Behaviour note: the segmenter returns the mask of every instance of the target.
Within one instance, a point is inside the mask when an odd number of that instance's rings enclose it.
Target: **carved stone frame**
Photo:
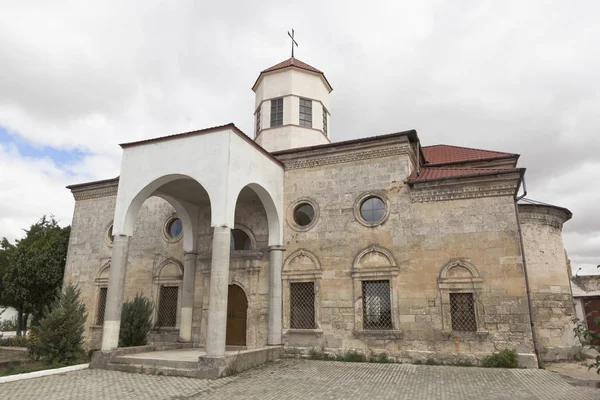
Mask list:
[[[155,303],[153,319],[154,323],[154,328],[164,328],[168,329],[179,328],[181,315],[181,303],[183,292],[183,278],[184,266],[179,260],[172,258],[168,258],[163,261],[154,269],[152,283],[152,292]],[[178,286],[178,291],[176,321],[175,327],[165,327],[155,326],[158,322],[158,315],[160,303],[160,288],[165,285],[168,286]],[[174,265],[179,268],[180,273],[180,277],[161,277],[162,270],[169,265]]]
[[[438,287],[440,292],[442,321],[442,332],[449,334],[469,334],[469,332],[452,331],[450,297],[450,293],[473,293],[476,324],[476,333],[488,333],[485,329],[485,318],[483,305],[479,298],[483,287],[483,280],[475,266],[463,259],[451,259],[441,268],[438,279]],[[471,277],[450,277],[449,272],[454,268],[462,268],[466,270],[470,273]]]
[[[391,252],[384,248],[373,245],[359,252],[355,258],[352,269],[354,314],[355,326],[354,335],[358,337],[369,336],[397,336],[402,334],[398,327],[399,321],[398,315],[399,311],[398,302],[398,297],[395,289],[397,285],[397,277],[399,273],[399,269]],[[363,322],[363,312],[362,281],[389,280],[392,329],[378,330],[364,329]],[[377,252],[384,256],[388,261],[388,265],[372,266],[366,268],[361,265],[361,260],[367,255],[373,252]]]
[[[373,190],[362,193],[356,200],[353,207],[354,215],[357,221],[364,226],[369,227],[375,227],[385,223],[390,213],[390,204],[388,199],[384,191],[380,190]],[[366,221],[363,217],[361,212],[361,208],[364,202],[371,197],[380,198],[378,199],[382,200],[385,206],[385,210],[384,214],[380,220],[374,221]]]
[[[283,304],[283,333],[297,333],[322,334],[321,321],[321,303],[322,293],[321,289],[322,269],[318,258],[312,253],[305,249],[299,249],[286,258],[282,271],[282,280],[283,286],[282,290]],[[290,288],[290,283],[304,283],[307,282],[314,282],[314,307],[315,329],[294,329],[290,328],[291,319]],[[305,256],[312,260],[314,268],[310,270],[294,271],[289,269],[290,264],[295,258]]]
[[[108,274],[104,274],[105,271],[109,272],[111,262],[110,258],[102,263],[102,265],[99,270],[96,278],[94,281],[95,289],[93,315],[92,323],[90,325],[90,329],[102,329],[102,325],[97,325],[98,317],[98,309],[100,297],[100,292],[101,288],[108,288],[108,284],[109,280],[108,278]],[[104,275],[107,277],[102,277]]]

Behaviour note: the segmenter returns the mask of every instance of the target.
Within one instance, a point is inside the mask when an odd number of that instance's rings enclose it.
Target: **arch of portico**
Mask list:
[[[283,181],[284,172],[282,164],[256,145],[231,124],[220,128],[121,145],[124,149],[114,218],[113,233],[115,237],[112,254],[105,319],[103,328],[102,351],[110,351],[118,346],[120,319],[129,243],[140,207],[149,196],[159,196],[172,204],[182,222],[185,259],[181,308],[180,341],[191,341],[199,212],[204,207],[210,207],[210,224],[213,229],[211,262],[210,291],[206,347],[207,357],[222,357],[225,353],[225,334],[229,278],[230,236],[233,227],[236,202],[242,189],[248,187],[256,193],[265,208],[268,225],[268,240],[270,256],[270,281],[268,345],[281,344],[281,289]]]

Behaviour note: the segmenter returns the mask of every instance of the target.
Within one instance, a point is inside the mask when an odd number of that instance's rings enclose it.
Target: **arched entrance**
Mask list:
[[[227,315],[226,334],[226,345],[239,346],[246,346],[246,326],[248,302],[244,292],[238,285],[229,285],[228,290]]]

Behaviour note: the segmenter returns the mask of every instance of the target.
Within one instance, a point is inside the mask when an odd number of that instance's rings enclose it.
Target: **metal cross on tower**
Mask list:
[[[288,35],[291,39],[292,41],[292,48],[291,57],[294,58],[294,44],[297,48],[298,47],[298,43],[295,41],[294,36],[294,31],[292,28],[292,32],[291,35],[289,31],[288,30]]]

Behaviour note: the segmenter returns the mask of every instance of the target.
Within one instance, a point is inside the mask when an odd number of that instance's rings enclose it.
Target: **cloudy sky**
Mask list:
[[[233,122],[245,132],[252,133],[253,94],[250,88],[260,71],[289,57],[290,45],[286,32],[294,27],[299,45],[296,57],[324,71],[332,85],[332,138],[337,141],[416,128],[424,146],[440,143],[521,153],[520,165],[527,168],[527,184],[531,198],[571,208],[575,217],[565,225],[565,244],[575,268],[592,273],[600,262],[600,23],[600,1],[390,1],[214,2],[200,1],[56,1],[0,1],[0,234],[12,240],[43,214],[53,214],[64,224],[70,224],[74,202],[65,185],[118,176],[121,153],[119,143]]]

